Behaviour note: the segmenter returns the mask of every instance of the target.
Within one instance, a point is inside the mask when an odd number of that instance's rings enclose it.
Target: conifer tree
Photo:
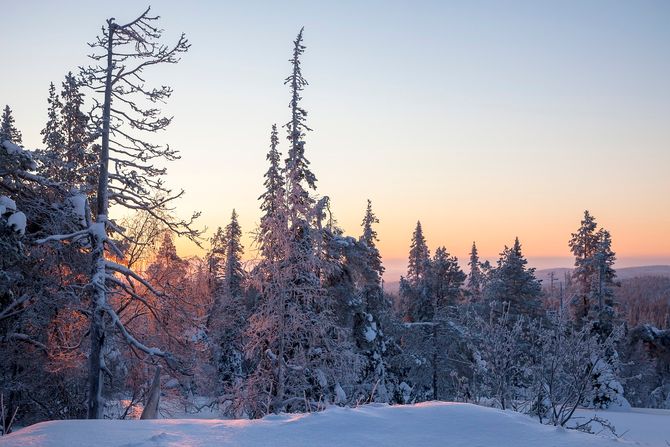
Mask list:
[[[372,225],[379,223],[379,220],[373,212],[371,202],[368,198],[366,212],[362,222],[363,232],[359,240],[367,246],[369,255],[368,260],[368,264],[373,272],[377,272],[378,277],[380,281],[384,271],[380,254],[376,244],[378,240],[378,234]]]
[[[403,318],[407,321],[431,321],[434,314],[434,305],[431,294],[429,281],[430,259],[430,254],[422,229],[420,221],[418,221],[412,237],[409,254],[407,276],[401,277],[400,284],[401,305],[403,314]]]
[[[62,108],[62,104],[53,83],[50,83],[49,92],[49,96],[47,100],[48,106],[48,119],[44,129],[40,132],[43,137],[43,143],[46,149],[52,152],[57,153],[61,150],[64,144],[64,138],[62,132],[61,112]]]
[[[412,284],[417,285],[420,281],[426,277],[429,269],[430,253],[422,229],[421,222],[417,221],[416,227],[413,233],[410,247],[408,263],[407,278]]]
[[[343,333],[335,324],[330,303],[320,281],[321,260],[317,254],[315,241],[322,239],[322,233],[313,226],[321,218],[309,190],[316,188],[316,178],[310,170],[304,151],[304,132],[310,130],[305,124],[306,112],[300,105],[301,92],[307,83],[301,74],[300,57],[304,51],[302,29],[294,42],[291,74],[284,80],[291,90],[291,119],[286,125],[290,147],[283,171],[286,191],[285,221],[275,219],[272,229],[278,239],[273,250],[280,249],[277,260],[265,259],[261,261],[262,297],[251,318],[247,332],[249,339],[245,351],[247,358],[255,360],[254,370],[246,380],[244,395],[250,405],[249,411],[254,415],[261,415],[269,411],[310,410],[320,401],[332,401],[343,394],[340,383],[346,375],[352,375],[352,366],[346,355],[348,346]],[[274,177],[275,156],[268,156],[272,168],[266,176],[266,187],[279,184],[268,180]],[[266,206],[280,188],[267,191],[261,198]],[[258,405],[260,401],[269,403],[264,409]],[[278,214],[282,208],[267,207]],[[271,153],[276,144],[271,139]]]
[[[67,172],[63,180],[70,184],[82,189],[90,195],[94,190],[96,174],[94,167],[98,159],[91,145],[91,137],[88,131],[88,116],[81,110],[84,103],[84,94],[80,91],[81,83],[70,71],[63,80],[61,93],[62,103],[61,118],[64,143],[63,155]]]
[[[22,135],[20,131],[16,128],[14,123],[15,121],[10,106],[6,105],[3,111],[2,116],[0,123],[0,144],[6,140],[10,141],[17,145],[22,145]]]
[[[238,220],[238,215],[233,209],[230,222],[225,229],[225,259],[224,263],[223,292],[232,297],[239,297],[242,293],[242,285],[245,275],[242,265],[242,257],[244,250],[241,244],[241,229]]]
[[[573,299],[572,303],[577,321],[582,322],[588,317],[591,307],[590,298],[593,280],[595,273],[595,266],[593,262],[598,243],[598,237],[596,233],[597,223],[591,214],[586,210],[577,233],[573,233],[569,242],[569,246],[575,258],[575,268],[572,274],[572,278],[578,289],[578,293]]]
[[[594,329],[605,335],[611,331],[615,313],[612,288],[616,285],[616,273],[613,267],[616,257],[611,248],[611,235],[606,229],[598,229],[595,219],[587,210],[577,232],[573,233],[569,245],[575,257],[575,268],[572,274],[572,278],[579,289],[572,302],[576,318],[580,324],[588,320],[595,321]]]
[[[458,264],[458,259],[448,253],[445,247],[440,247],[436,250],[432,260],[429,274],[430,288],[432,295],[433,305],[435,310],[445,310],[456,305],[461,292],[461,288],[466,278],[466,276]]]
[[[284,256],[283,249],[280,236],[286,233],[288,225],[287,217],[285,181],[280,164],[281,155],[278,149],[279,142],[276,124],[273,123],[270,140],[270,149],[266,157],[270,165],[264,176],[265,191],[260,197],[262,214],[256,239],[256,243],[263,258],[262,262],[276,262]]]
[[[468,290],[477,298],[481,292],[483,284],[483,275],[479,259],[478,252],[475,242],[473,242],[470,254],[470,259],[468,265],[470,269],[470,273],[468,274],[467,285]]]
[[[491,274],[491,279],[485,291],[486,298],[489,302],[494,301],[503,305],[510,315],[515,317],[521,315],[535,317],[540,314],[542,306],[540,299],[542,291],[540,283],[534,275],[535,268],[526,268],[527,262],[521,250],[521,245],[517,236],[512,247],[505,247],[498,261],[497,266]]]
[[[242,335],[248,314],[245,299],[244,287],[245,273],[242,265],[243,247],[240,240],[242,235],[237,213],[233,210],[229,224],[225,228],[222,235],[222,247],[224,254],[220,268],[221,278],[217,281],[220,285],[215,290],[215,300],[218,304],[214,312],[211,316],[210,337],[214,345],[212,350],[214,354],[220,381],[224,390],[231,390],[239,385],[244,376],[243,347]]]
[[[594,289],[594,303],[597,303],[598,314],[596,328],[601,334],[608,334],[613,330],[613,326],[616,315],[615,307],[613,286],[619,285],[616,282],[616,273],[613,267],[616,258],[614,253],[611,248],[612,242],[610,232],[602,228],[597,232],[598,240],[598,244],[594,259],[597,271],[597,285]]]

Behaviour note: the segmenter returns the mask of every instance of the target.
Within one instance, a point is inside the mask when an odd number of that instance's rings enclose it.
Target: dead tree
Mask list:
[[[196,240],[200,233],[191,226],[198,213],[194,213],[190,220],[175,219],[171,213],[173,201],[182,195],[183,191],[173,192],[162,182],[167,170],[156,163],[179,159],[179,153],[167,146],[158,145],[148,141],[145,136],[166,129],[173,118],[163,116],[158,106],[170,97],[172,90],[169,86],[151,87],[146,85],[144,70],[156,65],[177,63],[190,46],[183,33],[172,47],[161,43],[162,30],[156,27],[159,16],[151,16],[148,8],[137,18],[125,24],[118,24],[113,17],[107,20],[102,32],[90,46],[95,51],[90,56],[97,64],[81,68],[81,79],[92,92],[93,108],[91,112],[92,140],[99,140],[99,162],[97,196],[93,213],[86,212],[86,227],[79,231],[66,235],[51,236],[40,241],[88,239],[91,252],[90,290],[90,335],[88,418],[101,418],[103,406],[102,394],[104,362],[102,357],[105,339],[114,330],[136,351],[166,359],[169,365],[176,365],[169,353],[145,345],[128,330],[110,298],[118,294],[136,300],[146,306],[151,306],[135,289],[139,284],[158,297],[164,296],[141,276],[122,264],[111,260],[125,258],[118,242],[133,244],[132,238],[108,216],[111,204],[133,211],[142,211],[161,221],[167,228],[176,234]]]

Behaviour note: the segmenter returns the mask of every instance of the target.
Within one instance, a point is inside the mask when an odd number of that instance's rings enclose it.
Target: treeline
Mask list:
[[[174,45],[165,45],[150,10],[124,25],[108,20],[94,43],[94,64],[64,78],[60,91],[50,85],[42,150],[25,151],[10,108],[5,108],[0,129],[0,390],[4,397],[3,426],[64,418],[135,417],[147,397],[149,380],[160,365],[162,385],[170,400],[183,402],[189,412],[207,405],[229,416],[258,418],[268,413],[314,411],[331,404],[354,405],[370,402],[408,403],[434,399],[466,401],[519,409],[552,424],[567,426],[576,405],[605,406],[625,403],[624,395],[637,404],[663,406],[667,399],[667,362],[649,349],[662,331],[628,331],[615,302],[616,277],[610,236],[587,211],[569,243],[576,261],[570,298],[558,305],[545,294],[523,255],[519,239],[504,249],[496,265],[481,263],[474,243],[467,275],[443,246],[431,255],[419,222],[412,238],[407,275],[401,280],[400,301],[396,307],[380,287],[384,269],[377,245],[376,216],[368,200],[359,235],[349,237],[336,225],[327,196],[316,195],[316,179],[306,155],[307,113],[300,103],[306,82],[300,64],[305,49],[302,30],[294,42],[288,78],[290,119],[284,125],[288,150],[282,155],[279,128],[271,126],[259,225],[254,234],[255,261],[245,266],[239,219],[234,210],[229,223],[215,232],[204,258],[179,258],[173,242],[176,235],[204,243],[193,222],[174,218],[174,200],[183,195],[165,187],[163,162],[179,158],[173,149],[150,142],[152,134],[167,127],[172,119],[163,117],[156,105],[170,98],[171,88],[147,86],[143,73],[155,65],[176,63],[189,46],[183,34]],[[640,387],[653,387],[654,401]],[[132,217],[115,219],[124,208]]]

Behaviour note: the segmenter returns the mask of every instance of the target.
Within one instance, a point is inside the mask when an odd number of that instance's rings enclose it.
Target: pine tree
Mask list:
[[[497,266],[491,274],[491,279],[485,291],[485,296],[489,302],[494,301],[504,306],[513,317],[521,315],[533,317],[540,315],[542,306],[540,299],[542,292],[541,285],[534,275],[535,268],[526,268],[527,262],[521,251],[521,245],[517,236],[512,247],[505,247],[498,261]]]
[[[15,127],[14,123],[15,121],[10,106],[6,105],[3,111],[2,117],[0,123],[0,144],[6,140],[10,141],[17,145],[22,145],[22,136],[20,131]]]
[[[480,295],[484,281],[481,266],[479,259],[478,252],[475,242],[473,242],[470,254],[470,260],[468,264],[470,271],[467,282],[467,287],[470,292],[476,297]]]

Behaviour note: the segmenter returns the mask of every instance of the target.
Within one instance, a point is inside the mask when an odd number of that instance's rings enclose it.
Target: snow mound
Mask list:
[[[121,446],[147,447],[166,446],[190,446],[194,447],[217,446],[367,446],[424,446],[458,446],[534,447],[538,446],[571,447],[623,446],[635,444],[543,425],[521,414],[466,404],[432,402],[415,405],[393,406],[374,404],[353,408],[334,407],[320,413],[271,415],[259,420],[197,420],[193,419],[147,420],[82,420],[54,421],[37,424],[0,438],[0,446],[46,447]]]

